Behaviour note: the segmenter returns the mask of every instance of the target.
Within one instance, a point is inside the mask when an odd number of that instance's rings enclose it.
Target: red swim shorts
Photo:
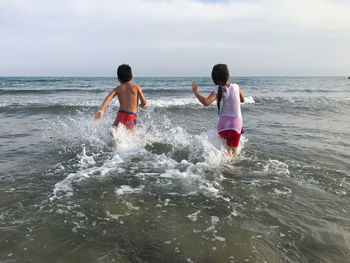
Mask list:
[[[135,113],[122,110],[119,110],[113,125],[116,126],[120,123],[122,123],[126,128],[130,129],[134,129],[136,126],[136,119],[137,117]]]
[[[224,139],[226,140],[226,142],[227,146],[232,147],[238,147],[241,135],[234,130],[225,130],[220,132],[219,131],[219,136]]]

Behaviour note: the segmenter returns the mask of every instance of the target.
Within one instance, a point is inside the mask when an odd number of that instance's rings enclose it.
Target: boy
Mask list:
[[[100,109],[93,116],[94,119],[97,120],[101,119],[103,115],[106,108],[111,100],[117,95],[119,100],[120,105],[118,113],[116,119],[113,124],[114,126],[118,126],[119,123],[123,124],[128,129],[133,131],[136,127],[136,117],[138,105],[138,101],[140,98],[141,103],[139,106],[145,110],[146,100],[143,95],[140,85],[130,82],[133,77],[131,69],[129,65],[124,64],[119,66],[117,71],[118,79],[121,85],[115,88],[105,99]]]

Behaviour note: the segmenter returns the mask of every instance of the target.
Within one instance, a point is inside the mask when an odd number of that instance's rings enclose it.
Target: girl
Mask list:
[[[244,98],[239,86],[236,84],[230,84],[228,81],[230,77],[229,71],[227,65],[223,64],[218,64],[213,67],[212,74],[212,80],[219,87],[215,87],[207,98],[200,94],[197,89],[197,83],[193,81],[192,88],[193,86],[193,91],[198,100],[205,106],[210,105],[215,99],[217,100],[218,114],[218,118],[217,129],[220,137],[226,140],[227,150],[228,151],[227,162],[229,162],[236,154],[242,131],[243,121],[241,113],[240,102],[244,102]]]

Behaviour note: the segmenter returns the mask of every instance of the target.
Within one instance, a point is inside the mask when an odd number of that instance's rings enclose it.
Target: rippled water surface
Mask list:
[[[208,95],[213,85],[210,78],[136,78],[135,82],[141,84],[149,107],[139,112],[137,133],[129,134],[125,129],[116,133],[111,127],[118,109],[118,100],[112,102],[101,121],[95,122],[91,117],[106,96],[118,84],[115,78],[0,78],[0,262],[350,262],[350,163],[350,81],[343,77],[320,78],[237,78],[230,79],[239,84],[246,98],[242,107],[245,133],[241,140],[239,155],[228,165],[224,164],[224,147],[215,130],[217,113],[216,106],[202,107],[191,92],[191,81],[197,81],[203,94]]]

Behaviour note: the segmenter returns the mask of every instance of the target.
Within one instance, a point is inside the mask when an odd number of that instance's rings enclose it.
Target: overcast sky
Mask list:
[[[114,76],[118,65],[124,63],[131,64],[135,76],[209,76],[213,65],[217,63],[225,63],[229,65],[231,75],[248,76],[309,76],[350,75],[350,0],[174,0],[4,0],[0,0],[0,76]]]

